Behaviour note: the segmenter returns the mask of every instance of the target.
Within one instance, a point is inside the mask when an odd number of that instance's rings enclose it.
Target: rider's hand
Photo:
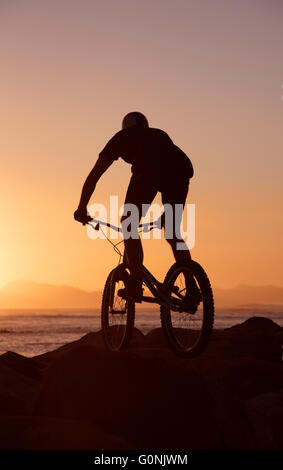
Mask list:
[[[74,213],[74,219],[79,222],[85,225],[90,221],[93,219],[88,215],[86,208],[84,209],[78,208]]]

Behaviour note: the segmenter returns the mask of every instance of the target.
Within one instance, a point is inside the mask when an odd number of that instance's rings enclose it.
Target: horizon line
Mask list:
[[[47,282],[43,281],[35,281],[31,279],[15,279],[10,281],[9,281],[4,284],[0,286],[0,291],[5,288],[11,284],[19,282],[28,283],[47,286],[56,287],[61,287],[72,288],[80,290],[87,293],[90,293],[103,291],[103,287],[99,288],[94,288],[93,290],[89,290],[83,287],[73,285],[69,284],[59,283],[61,284]],[[240,283],[230,287],[226,287],[214,286],[213,289],[221,289],[226,290],[235,289],[241,287],[250,287],[255,288],[269,287],[283,289],[283,284],[282,286],[273,284],[252,284]]]

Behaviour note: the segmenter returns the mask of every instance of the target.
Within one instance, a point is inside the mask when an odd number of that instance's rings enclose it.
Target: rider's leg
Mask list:
[[[138,215],[135,220],[131,219],[130,231],[128,226],[126,232],[130,232],[130,236],[125,238],[125,250],[130,271],[131,276],[130,280],[131,290],[137,292],[137,294],[142,293],[142,276],[143,254],[142,244],[138,234],[138,225],[139,221],[145,214],[142,210],[143,204],[151,204],[157,192],[154,180],[145,175],[140,174],[138,175],[133,175],[129,184],[125,200],[125,204],[134,204],[138,212]],[[126,208],[121,220],[122,227],[126,220],[130,215]]]
[[[162,187],[162,204],[170,204],[172,207],[172,213],[173,217],[171,230],[165,230],[165,237],[171,248],[176,261],[187,260],[185,261],[191,260],[190,252],[186,244],[181,235],[180,230],[182,215],[188,192],[189,186],[189,180],[180,176],[173,178],[165,178]],[[182,207],[182,211],[176,211],[176,205],[178,204]],[[166,217],[165,219],[167,224]]]
[[[142,275],[143,254],[143,250],[140,238],[136,239],[130,238],[126,240],[124,240],[125,249],[127,257],[127,261],[130,269],[131,275],[132,277],[141,279]],[[122,224],[125,219],[121,218],[121,222]]]
[[[185,261],[191,260],[191,255],[189,250],[186,246],[186,244],[182,238],[172,237],[174,238],[166,238],[167,241],[171,247],[174,256],[176,261],[178,261],[187,260]],[[182,249],[178,248],[182,243],[183,247]]]
[[[165,226],[165,238],[171,247],[176,261],[184,261],[186,262],[191,261],[191,254],[186,244],[181,235],[180,230],[183,210],[181,211],[176,211],[176,204],[179,204],[184,209],[189,187],[189,180],[183,179],[179,176],[178,178],[171,178],[164,182],[162,193],[162,204],[169,204],[172,206],[173,222],[172,230],[168,230],[169,236],[166,236],[167,231]],[[201,294],[193,277],[193,273],[189,271],[185,277],[186,291],[186,296],[192,295],[198,304],[201,299]]]

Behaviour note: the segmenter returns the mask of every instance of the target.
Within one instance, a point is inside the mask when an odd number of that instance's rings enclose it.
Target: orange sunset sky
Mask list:
[[[282,130],[283,106],[283,3],[279,0],[149,0],[57,0],[0,0],[0,47],[1,81],[0,127],[1,177],[0,287],[13,280],[24,279],[57,284],[68,284],[90,290],[102,288],[108,272],[118,259],[107,241],[89,239],[84,228],[72,219],[78,203],[82,184],[107,140],[119,130],[123,114],[137,109],[146,114],[152,126],[163,129],[191,157],[196,174],[192,180],[188,201],[196,204],[196,243],[191,255],[205,266],[214,286],[231,287],[241,283],[254,285],[271,284],[283,286],[282,260],[282,161],[283,153]],[[122,204],[130,174],[130,167],[119,158],[102,178],[91,201],[107,204],[110,194],[117,194]],[[163,277],[173,258],[165,241],[145,241],[145,264],[159,277]]]

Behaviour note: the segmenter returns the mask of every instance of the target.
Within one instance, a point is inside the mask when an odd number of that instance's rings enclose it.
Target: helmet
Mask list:
[[[138,112],[129,112],[124,118],[122,122],[122,129],[125,129],[133,127],[149,127],[149,125],[147,119],[142,113]]]

